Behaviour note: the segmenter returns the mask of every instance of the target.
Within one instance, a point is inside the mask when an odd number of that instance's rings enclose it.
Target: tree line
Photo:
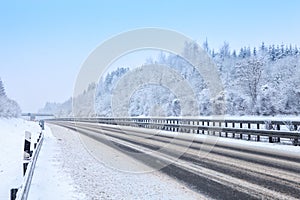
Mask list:
[[[19,117],[21,113],[21,111],[20,107],[17,102],[8,98],[6,94],[5,89],[3,82],[0,77],[0,119],[1,117],[8,118],[15,117]]]
[[[267,45],[263,42],[259,47],[243,47],[238,51],[230,49],[230,44],[225,42],[218,51],[210,48],[207,40],[203,43],[202,47],[216,64],[221,81],[224,89],[217,96],[213,96],[202,76],[191,64],[179,56],[174,54],[161,52],[158,58],[150,58],[145,61],[145,64],[162,64],[168,66],[182,76],[190,85],[197,99],[199,111],[199,115],[227,114],[232,115],[296,115],[300,114],[300,60],[298,47],[295,45]],[[167,88],[162,85],[150,85],[146,86],[141,86],[138,91],[133,91],[128,106],[128,115],[133,116],[181,116],[181,100]],[[109,73],[96,84],[92,84],[83,94],[78,97],[77,105],[80,116],[113,116],[112,105],[113,92],[118,82],[125,74],[133,71],[134,69],[120,66],[119,68]],[[55,109],[60,113],[67,115],[72,115],[72,100],[70,99],[60,105],[55,103]],[[193,55],[199,46],[194,42],[185,44],[184,54]],[[218,114],[218,109],[214,111],[213,106],[224,108],[224,112]],[[171,84],[177,84],[175,80],[170,80]],[[150,74],[144,74],[141,76],[147,76]],[[48,111],[42,108],[42,112]],[[47,104],[49,110],[51,106]],[[192,113],[194,108],[190,108]],[[91,92],[96,90],[95,94]]]

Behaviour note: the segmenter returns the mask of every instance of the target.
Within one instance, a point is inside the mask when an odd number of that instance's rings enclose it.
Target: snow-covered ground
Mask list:
[[[37,161],[31,185],[28,199],[36,200],[41,199],[84,199],[85,196],[75,189],[75,184],[72,179],[71,174],[67,173],[64,169],[66,167],[63,163],[63,152],[61,152],[61,147],[56,138],[52,134],[50,129],[47,125],[45,128],[43,144]]]
[[[30,131],[32,134],[32,145],[36,139],[41,130],[37,122],[31,122],[21,119],[4,119],[0,118],[0,150],[1,154],[0,159],[0,199],[10,199],[10,188],[18,188],[22,184],[23,178],[23,159],[24,143],[25,131]]]
[[[199,134],[189,134],[173,132],[165,131],[160,131],[159,134],[167,136],[174,136],[180,138],[191,139],[195,141],[201,141],[205,140],[206,142],[223,145],[230,145],[238,147],[246,147],[253,150],[258,149],[263,149],[266,151],[274,152],[275,151],[281,154],[291,154],[296,155],[300,157],[300,148],[299,146],[287,145],[283,143],[273,143],[261,142],[244,140],[238,139],[221,137],[209,135]]]
[[[181,116],[177,118],[188,119],[218,119],[225,120],[223,119],[232,120],[257,120],[272,121],[270,120],[279,121],[285,121],[283,122],[292,121],[300,121],[300,116],[294,115],[285,115],[267,116],[248,115],[239,116],[237,115],[214,115],[210,116]],[[146,118],[152,118],[149,116],[144,116],[142,115],[137,117]],[[170,117],[165,117],[168,118],[175,118],[177,117],[168,116]]]

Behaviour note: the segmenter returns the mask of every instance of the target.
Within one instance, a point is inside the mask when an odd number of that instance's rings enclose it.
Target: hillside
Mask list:
[[[119,104],[114,104],[114,99],[120,91],[114,91],[120,87],[120,81],[129,88],[137,84],[136,82],[151,75],[155,71],[142,73],[146,65],[152,64],[163,65],[180,75],[189,85],[196,98],[198,108],[197,115],[206,115],[219,114],[212,110],[212,105],[225,107],[225,114],[232,115],[296,115],[300,114],[300,60],[298,46],[286,45],[271,45],[267,47],[264,43],[258,48],[243,47],[238,54],[235,50],[230,51],[229,44],[225,42],[218,52],[209,48],[207,41],[203,43],[203,48],[208,53],[217,65],[218,71],[223,87],[223,91],[216,97],[212,97],[208,88],[202,76],[186,61],[177,55],[166,53],[161,53],[157,59],[152,58],[145,61],[145,65],[136,69],[120,67],[100,79],[99,84],[93,84],[81,95],[75,99],[76,116],[118,116],[118,109]],[[188,115],[194,112],[193,106],[183,114],[181,108],[183,99],[178,98],[170,89],[161,82],[161,84],[155,84],[141,85],[137,90],[130,91],[130,98],[125,108],[128,116],[177,116]],[[71,115],[72,102],[69,100],[61,104],[53,104],[55,114],[58,116],[64,116]],[[185,52],[192,55],[196,45],[192,43],[186,45]],[[162,81],[166,76],[166,72],[158,71],[156,76],[161,76]],[[129,77],[128,73],[137,75],[134,80],[123,80]],[[168,84],[173,85],[178,85],[177,79],[171,79]],[[41,112],[49,109],[49,103]]]

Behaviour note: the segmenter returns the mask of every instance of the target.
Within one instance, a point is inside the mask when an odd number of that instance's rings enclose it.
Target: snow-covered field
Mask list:
[[[37,122],[31,122],[21,119],[4,119],[0,118],[0,149],[1,153],[0,160],[0,199],[10,199],[10,188],[18,188],[22,184],[23,178],[23,159],[24,143],[25,131],[30,131],[32,134],[32,141],[36,141],[36,139],[41,130]]]

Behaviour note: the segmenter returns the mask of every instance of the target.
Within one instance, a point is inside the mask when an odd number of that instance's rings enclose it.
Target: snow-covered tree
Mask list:
[[[230,57],[230,49],[229,44],[228,42],[224,42],[223,46],[220,48],[219,55],[221,59],[222,57],[222,59]]]
[[[2,81],[0,78],[0,117],[10,118],[13,117],[19,117],[21,113],[21,110],[18,104],[13,100],[9,99],[6,95],[4,86]]]
[[[265,61],[261,58],[251,58],[244,60],[236,65],[236,73],[238,76],[238,84],[242,87],[243,87],[244,94],[248,95],[251,99],[251,105],[254,109],[255,108],[258,96],[258,92],[260,87],[260,83],[263,70],[264,62]],[[252,111],[255,112],[255,110]]]
[[[236,50],[233,50],[232,57],[234,58],[238,57],[237,56]]]
[[[6,96],[5,89],[2,81],[0,77],[0,96]]]
[[[210,51],[208,42],[207,37],[206,39],[202,46],[203,46],[203,48],[206,52],[210,54]]]
[[[262,52],[265,52],[266,50],[265,44],[266,43],[262,42],[260,49]]]
[[[195,68],[179,56],[168,53],[161,52],[158,58],[149,58],[144,62],[147,64],[162,64],[168,66],[182,77],[190,86],[196,97],[197,102],[199,106],[199,115],[211,115],[215,107],[222,108],[225,103],[226,114],[235,115],[244,115],[255,114],[259,115],[300,114],[300,58],[297,46],[291,45],[275,44],[267,45],[263,42],[258,48],[242,47],[238,55],[234,49],[230,54],[229,44],[225,42],[219,52],[209,49],[207,40],[203,43],[203,47],[207,52],[211,52],[211,56],[217,65],[224,91],[212,98],[208,87],[201,75]],[[182,114],[182,106],[184,102],[162,85],[149,85],[144,86],[133,92],[127,109],[130,116],[150,115],[161,116],[177,116]],[[117,84],[126,74],[132,70],[127,68],[120,68],[109,73],[104,77],[95,85],[96,91],[95,96],[87,90],[79,99],[81,106],[80,115],[85,116],[94,115],[93,110],[99,116],[112,116],[112,94]],[[199,51],[199,46],[192,43],[187,43],[184,50],[184,55],[190,58],[197,56],[197,51]],[[64,106],[58,105],[57,112],[63,114],[71,113],[71,103],[65,102]],[[90,109],[92,100],[95,104],[94,110]],[[179,84],[171,80],[170,80],[170,84]],[[152,74],[150,73],[143,75],[146,77]]]
[[[128,72],[129,70],[130,69],[126,68],[121,67],[109,73],[104,77],[101,78],[96,87],[95,100],[95,111],[98,116],[112,116],[112,110],[111,106],[112,102],[112,92],[115,86],[122,76]],[[155,61],[150,61],[153,62]]]
[[[257,55],[257,51],[255,46],[253,49],[253,56],[256,56]]]

